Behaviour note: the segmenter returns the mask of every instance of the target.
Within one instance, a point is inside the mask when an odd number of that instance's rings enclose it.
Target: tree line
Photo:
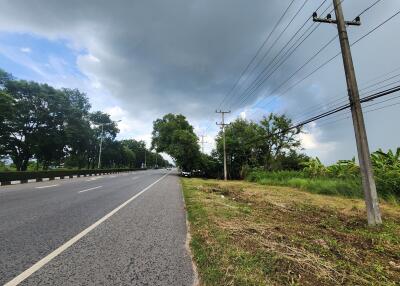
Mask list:
[[[226,150],[228,177],[232,179],[240,179],[244,178],[258,182],[267,182],[272,185],[284,185],[308,189],[318,193],[349,196],[362,197],[360,170],[354,158],[350,160],[340,160],[336,163],[325,167],[318,158],[311,158],[303,154],[299,135],[302,131],[301,128],[289,129],[292,124],[291,119],[284,115],[279,115],[271,113],[258,122],[239,118],[225,127]],[[192,171],[196,175],[218,178],[223,177],[223,134],[222,130],[216,135],[216,148],[208,155],[200,152],[199,139],[194,132],[193,128],[183,115],[168,114],[153,122],[152,147],[160,152],[165,152],[175,159],[177,165],[184,171]],[[379,195],[384,198],[400,198],[400,147],[396,150],[385,152],[381,150],[375,151],[371,155],[375,178]]]
[[[119,168],[123,167],[140,168],[146,162],[148,166],[157,166],[163,167],[170,164],[160,155],[147,149],[144,141],[131,140],[115,140],[119,131],[116,122],[112,121],[109,115],[100,111],[91,111],[91,105],[86,94],[76,89],[62,88],[58,89],[46,84],[17,79],[10,74],[0,69],[0,159],[10,160],[17,171],[24,171],[29,168],[46,170],[50,168],[60,167],[81,169],[85,168],[92,169],[97,167],[100,148],[100,140],[103,139],[102,147],[101,168]]]
[[[243,178],[247,170],[256,167],[262,167],[266,170],[279,170],[286,169],[297,170],[302,168],[301,164],[309,159],[306,155],[302,154],[300,141],[297,135],[301,133],[301,128],[287,130],[292,123],[290,119],[284,115],[270,114],[258,123],[239,118],[225,127],[228,172],[229,178]],[[175,159],[176,163],[181,169],[190,171],[199,170],[207,176],[218,177],[222,176],[223,148],[223,134],[221,129],[216,138],[216,149],[209,155],[201,153],[198,143],[199,139],[195,133],[193,128],[183,115],[168,114],[153,122],[152,147],[159,152],[165,152]]]

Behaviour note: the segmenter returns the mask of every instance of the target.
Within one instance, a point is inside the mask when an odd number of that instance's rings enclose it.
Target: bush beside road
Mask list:
[[[116,168],[114,169],[96,169],[66,170],[62,170],[40,171],[21,171],[23,172],[16,171],[4,172],[0,172],[0,185],[9,185],[13,181],[21,181],[21,183],[25,183],[31,179],[35,179],[36,181],[40,181],[45,178],[52,180],[58,177],[62,179],[65,177],[82,176],[90,176],[98,174],[105,174],[125,172],[136,171],[146,169],[130,168]]]

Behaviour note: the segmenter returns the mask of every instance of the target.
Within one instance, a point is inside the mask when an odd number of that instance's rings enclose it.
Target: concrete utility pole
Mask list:
[[[346,25],[361,25],[359,17],[352,21],[345,21],[341,4],[341,0],[333,0],[334,7],[336,16],[336,20],[331,19],[331,15],[329,13],[325,19],[318,18],[316,13],[313,14],[313,20],[316,22],[330,23],[338,25],[337,26],[345,72],[351,109],[359,160],[361,174],[367,212],[368,224],[372,226],[377,225],[382,223],[381,216],[375,183],[370,155],[366,131],[363,116],[355,72],[350,48]]]
[[[200,135],[201,139],[200,141],[202,148],[202,153],[204,153],[204,144],[208,142],[206,141],[204,141],[204,139],[205,135]]]
[[[232,111],[223,111],[221,110],[217,111],[216,109],[216,113],[220,113],[222,117],[222,119],[221,123],[215,123],[221,127],[223,134],[223,140],[224,158],[224,179],[226,182],[227,178],[227,169],[226,152],[226,147],[225,130],[225,126],[230,124],[226,124],[225,121],[224,115],[229,113]]]

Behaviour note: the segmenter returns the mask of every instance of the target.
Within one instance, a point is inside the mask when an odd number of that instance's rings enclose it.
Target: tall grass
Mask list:
[[[246,180],[266,185],[287,186],[318,194],[344,196],[354,198],[360,198],[363,196],[360,179],[347,179],[327,178],[323,177],[317,178],[309,178],[304,172],[294,171],[284,171],[268,172],[260,170],[254,170],[247,175]]]

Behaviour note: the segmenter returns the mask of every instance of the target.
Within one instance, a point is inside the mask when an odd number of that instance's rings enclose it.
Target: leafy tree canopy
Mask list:
[[[167,114],[163,118],[155,120],[153,123],[152,142],[152,149],[154,149],[158,152],[164,152],[170,155],[176,162],[178,166],[185,170],[191,170],[198,168],[200,153],[198,143],[198,138],[194,132],[192,127],[183,115]]]

